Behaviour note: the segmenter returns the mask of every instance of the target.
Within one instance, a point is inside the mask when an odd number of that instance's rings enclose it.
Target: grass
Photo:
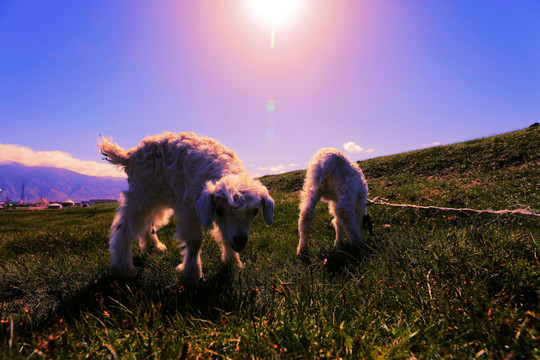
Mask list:
[[[220,247],[206,235],[202,256],[204,279],[196,284],[185,283],[174,270],[182,258],[174,234],[174,219],[157,233],[169,248],[162,256],[149,256],[136,249],[134,259],[141,272],[132,280],[120,281],[108,273],[107,233],[115,210],[114,205],[56,211],[0,211],[0,321],[0,358],[219,358],[504,358],[527,359],[540,357],[539,343],[538,284],[540,272],[537,240],[540,228],[538,219],[512,216],[468,215],[375,206],[369,209],[375,224],[366,248],[333,248],[334,235],[325,203],[319,205],[314,225],[311,259],[296,258],[298,205],[297,190],[301,187],[303,171],[262,178],[276,201],[275,223],[267,228],[259,216],[253,225],[249,248],[240,255],[246,266],[241,269],[224,267],[220,261]],[[540,130],[532,128],[488,138],[361,162],[370,186],[370,197],[379,196],[401,203],[501,209],[528,208],[539,210]]]

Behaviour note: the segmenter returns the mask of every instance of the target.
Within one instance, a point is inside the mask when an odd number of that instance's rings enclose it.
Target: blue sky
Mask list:
[[[275,24],[254,11],[251,0],[145,1],[46,1],[0,0],[0,163],[16,161],[32,165],[67,167],[88,174],[113,175],[95,147],[98,134],[110,136],[124,148],[136,146],[143,137],[167,131],[191,131],[214,138],[236,151],[254,176],[303,168],[318,148],[331,146],[345,150],[354,161],[496,134],[526,127],[540,119],[540,1],[393,1],[301,0],[292,14]],[[271,30],[275,31],[275,47],[271,47]]]

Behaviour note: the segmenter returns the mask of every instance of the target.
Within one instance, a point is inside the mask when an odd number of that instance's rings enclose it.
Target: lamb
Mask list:
[[[367,204],[368,187],[362,170],[341,151],[331,148],[322,148],[311,159],[305,178],[303,188],[300,195],[300,213],[298,226],[300,237],[297,252],[298,256],[309,253],[309,234],[315,214],[315,207],[321,199],[329,203],[329,212],[335,217],[332,221],[336,233],[335,246],[343,243],[343,232],[348,236],[350,243],[364,245],[363,229],[364,221],[371,231],[371,220],[367,212]]]
[[[252,179],[242,162],[234,152],[213,139],[188,132],[176,134],[167,132],[143,139],[139,146],[127,151],[103,137],[98,145],[106,160],[124,169],[128,177],[129,188],[123,194],[122,199],[111,226],[109,248],[111,259],[110,267],[118,276],[133,277],[136,273],[132,257],[132,243],[137,240],[144,251],[161,253],[167,248],[158,238],[155,231],[167,223],[174,211],[177,217],[175,237],[185,245],[183,262],[176,268],[187,279],[198,279],[202,277],[200,254],[203,238],[203,227],[215,226],[211,234],[222,245],[222,261],[242,265],[238,254],[247,247],[251,224],[260,207],[266,224],[271,225],[273,221],[274,202],[266,188],[257,180]]]

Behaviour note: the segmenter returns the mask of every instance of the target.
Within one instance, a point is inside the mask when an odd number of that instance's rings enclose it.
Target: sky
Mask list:
[[[136,147],[144,137],[168,131],[181,132],[190,131],[213,138],[235,151],[254,176],[306,168],[310,158],[321,147],[341,148],[353,161],[472,139],[524,128],[540,119],[540,1],[448,0],[297,0],[295,8],[279,18],[270,18],[271,9],[261,10],[255,0],[109,1],[0,0],[0,163],[19,162],[29,165],[57,166],[96,176],[122,176],[102,159],[96,146],[99,135],[111,137],[123,148]]]

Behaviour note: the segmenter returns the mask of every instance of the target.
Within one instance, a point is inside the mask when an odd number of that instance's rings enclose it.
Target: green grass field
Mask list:
[[[110,358],[135,359],[218,358],[430,358],[531,359],[540,357],[538,294],[540,267],[538,257],[539,219],[531,217],[466,214],[373,206],[369,210],[374,223],[374,235],[367,235],[367,248],[333,248],[334,231],[325,204],[319,205],[313,231],[310,261],[296,258],[298,209],[297,191],[302,186],[303,171],[261,178],[269,188],[276,203],[274,225],[266,227],[260,216],[255,220],[248,249],[241,255],[245,268],[227,268],[220,263],[220,247],[206,233],[202,256],[204,278],[197,284],[184,283],[175,270],[181,259],[181,249],[173,237],[174,219],[157,233],[169,249],[161,256],[151,256],[135,250],[134,260],[140,272],[133,280],[117,280],[108,272],[108,230],[116,207],[112,205],[51,211],[0,211],[0,358]],[[499,209],[525,208],[540,211],[540,129],[535,127],[493,137],[374,159],[361,162],[370,188],[370,199],[380,195],[394,203]]]

